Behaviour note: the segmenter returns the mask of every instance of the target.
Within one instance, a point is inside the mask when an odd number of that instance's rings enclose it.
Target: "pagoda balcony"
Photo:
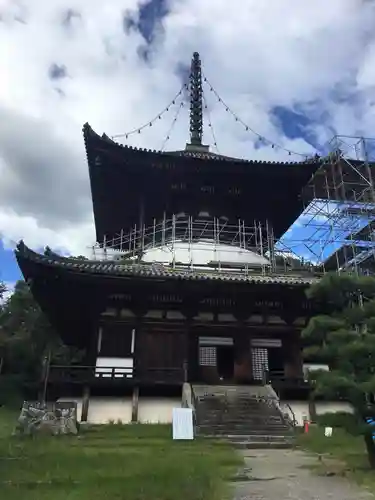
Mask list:
[[[185,381],[185,369],[178,367],[160,367],[135,370],[132,368],[102,367],[92,366],[73,366],[51,365],[48,377],[48,383],[57,384],[70,384],[99,386],[102,385],[126,385],[130,386],[139,385],[157,384],[180,385]]]

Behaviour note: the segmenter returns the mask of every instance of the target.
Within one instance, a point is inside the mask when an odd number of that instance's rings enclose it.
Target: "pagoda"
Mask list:
[[[79,366],[50,366],[48,372],[48,392],[58,397],[72,390],[87,394],[149,391],[152,395],[172,387],[177,393],[185,382],[209,384],[262,384],[267,376],[277,392],[304,388],[300,333],[313,311],[305,296],[306,287],[318,279],[311,269],[301,265],[296,270],[279,265],[274,245],[303,211],[300,193],[319,166],[318,161],[286,162],[251,161],[214,154],[202,142],[203,130],[202,81],[199,55],[195,53],[192,60],[190,79],[190,141],[182,151],[159,152],[121,145],[104,134],[100,136],[86,123],[83,130],[91,187],[96,233],[96,256],[91,259],[80,259],[60,256],[47,248],[44,254],[35,253],[22,242],[17,245],[16,256],[20,268],[35,298],[65,343],[82,349],[86,356]]]

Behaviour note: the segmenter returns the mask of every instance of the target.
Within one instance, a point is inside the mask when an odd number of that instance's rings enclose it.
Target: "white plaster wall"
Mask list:
[[[120,421],[124,424],[131,423],[132,411],[132,397],[123,398],[109,397],[99,398],[93,397],[90,398],[88,416],[88,422],[94,424],[107,424],[111,421],[115,422]]]
[[[88,416],[88,422],[92,424],[107,424],[112,421],[115,422],[121,421],[125,425],[131,423],[132,411],[132,397],[125,398],[113,397],[90,397]],[[138,422],[146,424],[168,423],[172,423],[172,408],[181,407],[181,398],[164,398],[140,397],[138,404]],[[61,398],[57,401],[75,401],[77,404],[77,418],[81,421],[82,403],[82,398]]]
[[[352,413],[353,409],[351,405],[346,402],[341,402],[325,401],[323,402],[316,402],[316,411],[317,415],[322,415],[326,413],[344,412],[348,412]],[[305,418],[310,419],[309,410],[309,406],[307,401],[289,401],[283,400],[281,402],[281,406],[288,404],[292,408],[295,418],[297,421],[297,425],[302,426]]]
[[[181,398],[161,398],[143,397],[139,397],[138,415],[138,419],[139,423],[172,423],[172,410],[177,407],[180,408],[181,406]]]
[[[326,413],[343,412],[353,413],[354,411],[352,405],[347,402],[335,402],[325,401],[323,402],[317,402],[316,405],[316,411],[317,415],[321,415]]]

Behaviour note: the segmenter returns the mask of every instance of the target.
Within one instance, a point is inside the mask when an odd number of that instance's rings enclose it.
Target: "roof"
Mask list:
[[[122,231],[128,232],[135,227],[151,227],[155,221],[162,221],[165,212],[168,217],[183,212],[195,218],[200,211],[206,211],[213,217],[227,216],[234,224],[240,219],[245,221],[270,221],[275,237],[280,238],[304,209],[300,195],[303,188],[320,165],[316,159],[300,162],[278,162],[246,160],[226,157],[209,152],[191,151],[160,152],[120,145],[105,135],[97,135],[87,123],[83,129],[90,179],[97,241],[102,243],[105,236],[107,241],[117,238]]]
[[[247,159],[231,157],[206,151],[181,150],[173,151],[161,151],[144,148],[139,148],[122,144],[117,142],[110,138],[107,134],[103,133],[101,136],[95,132],[89,124],[85,123],[83,126],[83,132],[87,155],[88,153],[88,149],[89,141],[93,139],[113,146],[126,152],[132,152],[144,154],[146,153],[148,156],[155,155],[159,158],[167,159],[171,156],[179,156],[204,160],[211,160],[251,164],[256,165],[273,165],[296,166],[314,165],[314,171],[319,167],[322,160],[320,157],[313,157],[300,161],[289,161],[291,162],[275,161],[251,160]]]
[[[33,262],[47,268],[59,269],[64,271],[89,275],[95,275],[131,278],[162,279],[198,281],[216,281],[261,284],[296,285],[302,285],[306,286],[316,282],[319,278],[313,275],[306,276],[298,275],[263,275],[249,272],[248,274],[235,272],[186,269],[178,269],[152,264],[125,264],[117,261],[105,261],[85,260],[59,256],[47,247],[44,255],[33,251],[20,241],[15,252],[17,260],[25,279],[35,278],[30,276],[28,262]]]

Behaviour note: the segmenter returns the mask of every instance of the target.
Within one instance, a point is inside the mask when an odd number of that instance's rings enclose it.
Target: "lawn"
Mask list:
[[[362,436],[354,436],[338,428],[334,429],[332,437],[328,438],[324,436],[324,428],[320,427],[311,427],[308,434],[301,434],[298,439],[298,445],[305,449],[319,454],[321,459],[316,472],[321,473],[331,473],[348,476],[354,479],[360,484],[366,487],[375,493],[375,471],[370,469],[367,457],[364,440]]]
[[[222,500],[227,494],[227,480],[241,464],[239,457],[227,444],[198,439],[193,442],[173,442],[171,436],[171,427],[166,425],[118,425],[98,426],[81,432],[79,436],[41,437],[15,437],[11,435],[16,418],[15,414],[0,408],[0,484],[1,498],[9,500],[107,500]]]

